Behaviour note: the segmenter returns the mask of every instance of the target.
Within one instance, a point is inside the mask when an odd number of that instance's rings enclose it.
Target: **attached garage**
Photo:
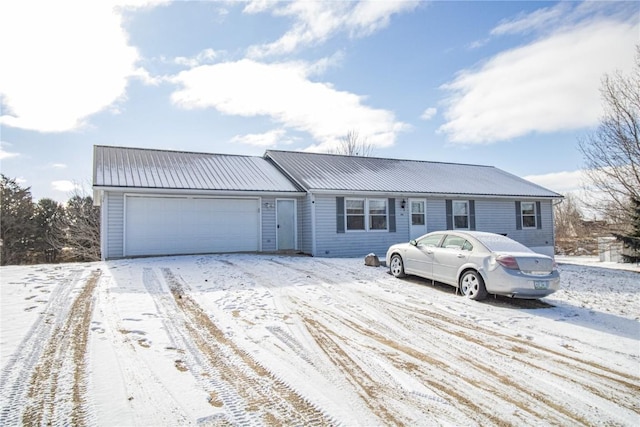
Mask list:
[[[217,198],[195,197],[156,197],[133,195],[126,195],[125,200],[124,245],[124,256],[130,256],[253,251],[260,251],[260,201],[256,198]]]

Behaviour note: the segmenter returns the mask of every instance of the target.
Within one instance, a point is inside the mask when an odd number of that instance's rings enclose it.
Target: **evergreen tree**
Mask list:
[[[34,208],[30,188],[23,188],[13,179],[8,178],[4,174],[0,174],[0,237],[1,241],[0,260],[0,265],[29,263],[29,251],[33,248],[35,228],[33,220]]]
[[[626,234],[615,234],[615,237],[622,242],[626,250],[622,255],[625,262],[634,263],[640,263],[640,198],[631,198],[631,231]]]
[[[35,232],[35,249],[45,262],[55,262],[59,252],[59,248],[55,245],[56,239],[56,223],[64,214],[64,207],[60,203],[48,198],[44,198],[39,200],[35,208],[35,214],[34,218],[36,231]]]

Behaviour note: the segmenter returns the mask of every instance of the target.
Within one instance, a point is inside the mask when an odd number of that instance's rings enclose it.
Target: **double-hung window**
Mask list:
[[[363,231],[388,230],[388,204],[387,199],[361,199],[349,198],[345,200],[346,207],[345,211],[346,217],[346,231]]]
[[[523,228],[537,228],[536,217],[536,202],[521,202],[521,210],[522,224]]]
[[[347,230],[365,230],[365,199],[346,199],[346,220]]]
[[[468,201],[453,201],[453,221],[454,229],[469,229],[469,206]]]

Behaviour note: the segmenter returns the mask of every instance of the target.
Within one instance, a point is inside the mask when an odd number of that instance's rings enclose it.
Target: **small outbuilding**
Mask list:
[[[355,257],[373,253],[382,255],[391,244],[406,241],[431,231],[447,229],[472,229],[505,234],[538,252],[554,255],[553,201],[561,195],[494,167],[463,164],[269,150],[261,157],[103,146],[95,146],[94,151],[94,199],[102,211],[102,257],[106,259],[135,256],[233,252],[255,252],[294,251],[316,256],[337,257]]]

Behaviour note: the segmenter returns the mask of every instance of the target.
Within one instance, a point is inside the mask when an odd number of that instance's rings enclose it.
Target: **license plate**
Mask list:
[[[548,289],[549,283],[548,281],[534,281],[534,288],[537,290]]]

